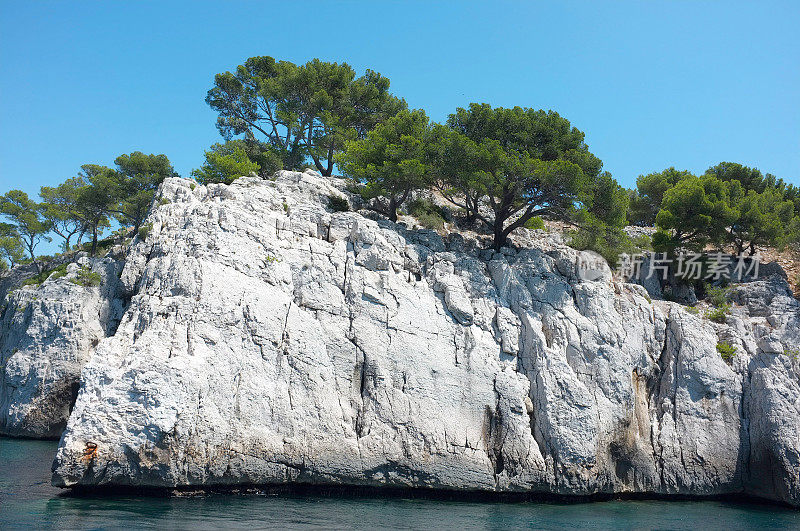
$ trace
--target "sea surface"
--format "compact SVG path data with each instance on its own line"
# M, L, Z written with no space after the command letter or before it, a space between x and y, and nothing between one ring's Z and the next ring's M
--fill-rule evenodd
M478 502L405 499L401 497L296 495L250 495L218 494L189 498L149 497L145 496L83 497L66 496L50 485L50 468L58 443L0 438L0 529L31 528L82 529L122 528L197 529L213 528L344 529L352 528L367 529L389 528L412 529L444 528L453 530L482 528L595 529L691 529L695 531L766 528L777 529L800 529L800 512L778 506L714 501L618 501L578 503Z

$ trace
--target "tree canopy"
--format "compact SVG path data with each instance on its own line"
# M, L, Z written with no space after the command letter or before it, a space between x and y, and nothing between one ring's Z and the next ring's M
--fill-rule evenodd
M448 191L444 196L457 203L461 199L473 215L492 228L494 249L505 245L508 235L533 217L540 216L568 219L580 204L588 204L590 190L602 167L602 162L590 152L584 141L584 134L555 112L516 107L508 109L482 104L471 104L468 109L459 108L448 118L447 125L453 132L437 136L445 145L432 151L439 165L437 173L444 182L441 188ZM464 175L457 175L445 166L452 162L455 154L467 157L465 164L475 169ZM482 213L476 203L484 197L492 213L491 217Z
M368 131L406 107L405 101L389 94L389 80L372 70L357 78L354 70L347 63L331 63L315 59L299 66L286 61L277 61L270 56L250 57L233 72L216 74L213 88L208 91L206 101L219 115L216 126L226 140L242 134L247 139L260 139L273 148L281 157L284 167L298 170L309 157L321 174L328 176L332 174L335 155L343 149L346 141L363 138Z
M651 226L655 223L657 214L660 209L665 192L676 185L681 180L693 176L690 172L683 170L676 170L673 166L660 172L656 172L645 175L640 175L637 179L637 187L631 197L630 204L630 216L631 222L638 225Z
M147 214L154 197L155 191L165 178L179 176L175 171L166 155L162 154L157 155L151 154L147 155L139 151L126 155L121 155L116 158L118 188L117 192L119 203L114 214L122 226L133 226L134 230L138 230Z
M19 234L13 224L5 223L0 223L0 265L7 267L13 267L23 260L25 256L25 251Z
M726 230L726 240L735 247L737 254L741 254L747 249L750 255L755 254L757 246L782 246L792 240L792 222L795 214L793 202L784 199L780 191L772 188L766 188L763 192L759 193L754 190L745 191L738 181L731 181L729 185L731 206L733 214L730 224Z
M364 184L361 195L368 200L372 200L372 208L384 214L392 221L397 221L397 210L407 199L412 190L427 186L430 172L425 149L427 137L430 133L429 121L424 111L418 110L411 111L403 110L368 132L365 138L348 142L345 151L337 160L345 174Z
M36 247L43 241L48 241L52 239L47 235L51 228L49 222L44 218L42 206L29 198L25 192L18 190L11 190L0 198L0 213L6 216L14 225L16 234L29 254L32 261L39 267L35 253Z
M86 184L82 177L72 177L55 187L42 186L40 190L41 203L43 216L50 226L53 232L64 239L62 249L66 251L70 250L70 242L72 237L83 232L85 226L80 217L79 204L79 197L80 191Z
M800 243L800 188L766 172L734 162L719 162L699 176L674 167L638 176L634 191L622 187L587 146L584 133L556 112L524 107L493 107L486 103L473 103L452 113L443 124L431 123L424 110L408 110L406 101L390 93L390 80L369 68L360 77L348 63L313 59L301 65L256 55L231 72L218 73L204 101L217 113L216 126L225 140L205 150L203 165L191 173L201 184L231 183L240 176L255 174L267 179L280 169L316 168L325 176L331 176L335 166L359 184L359 192L369 207L395 221L401 206L417 217L437 218L431 226L443 227L445 216L474 230L491 233L493 249L500 249L518 227L543 227L543 219L558 220L576 228L569 234L573 247L598 251L611 261L619 252L650 245L657 251L700 250L711 244L751 255L761 247ZM9 223L0 223L0 257L13 266L26 254L35 262L38 245L58 234L65 252L89 234L94 255L104 230L115 224L134 231L141 228L163 179L178 176L166 155L136 151L116 157L113 167L86 163L78 174L55 186L40 187L41 204L17 189L0 196L0 213ZM652 242L633 241L623 229L627 223L657 228ZM450 217L436 201L438 196L460 208ZM416 195L416 191L431 189L433 200Z
M104 229L110 226L111 217L120 213L119 209L120 179L118 173L114 170L104 166L93 164L87 164L82 166L77 178L86 183L78 191L76 212L86 230L91 236L91 247L90 251L92 255L96 254L98 239Z
M712 176L706 175L701 177L691 176L681 179L676 185L665 192L656 220L658 230L653 239L654 249L662 251L671 251L684 247L695 250L701 250L707 243L721 243L726 228L734 219L735 213L730 204L729 188L727 184Z

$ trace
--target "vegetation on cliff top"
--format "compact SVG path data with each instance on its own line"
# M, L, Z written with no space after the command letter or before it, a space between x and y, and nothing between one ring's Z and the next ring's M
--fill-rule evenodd
M423 219L426 226L441 227L445 222L438 209L417 201L405 208L415 191L431 189L457 207L457 220L492 235L494 249L500 249L518 227L539 227L542 219L558 220L574 227L569 240L574 247L598 251L613 264L618 254L649 246L649 242L634 241L621 229L628 224L657 227L651 246L657 251L694 250L713 245L752 254L760 247L777 247L800 242L800 189L774 176L737 163L723 162L698 175L672 168L638 177L636 190L624 190L589 149L583 133L556 112L523 107L505 108L476 103L455 110L443 124L431 123L423 110L408 110L405 100L391 94L389 79L369 69L359 77L348 64L313 60L301 65L264 56L249 58L232 72L217 73L205 100L217 114L217 127L226 142L214 144L204 153L205 163L191 173L200 183L229 183L243 175L256 174L266 178L279 169L301 170L310 166L329 176L336 166L352 180L365 205L395 221L400 207ZM36 251L41 242L60 237L63 250L71 250L88 236L93 255L104 232L116 224L132 235L139 233L158 187L165 178L177 175L166 156L136 152L116 157L113 167L85 163L76 175L53 187L41 187L40 202L15 189L0 197L0 213L9 223L0 224L0 268L30 261L39 266Z

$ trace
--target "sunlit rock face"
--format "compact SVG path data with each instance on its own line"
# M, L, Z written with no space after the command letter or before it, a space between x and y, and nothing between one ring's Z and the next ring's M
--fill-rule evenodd
M280 172L273 181L242 177L232 185L199 186L189 180L169 179L161 187L146 240L133 242L117 291L129 304L114 334L100 341L82 372L80 391L58 451L53 480L57 486L136 485L157 487L311 483L580 494L626 492L703 495L745 493L800 505L800 393L798 361L783 352L797 343L799 307L780 278L748 284L726 325L713 324L673 303L650 300L641 286L615 282L607 269L587 278L576 269L581 254L553 240L517 237L518 247L498 253L482 250L459 235L449 237L327 208L329 196L346 197L340 182L311 173ZM728 365L715 348L721 339L737 347L739 354Z
M6 296L0 315L0 435L42 438L60 438L78 391L81 370L101 340L114 332L123 312L123 301L117 297L118 274L122 271L122 264L112 259L90 259L85 257L67 267L66 275L55 274L39 286L18 287Z

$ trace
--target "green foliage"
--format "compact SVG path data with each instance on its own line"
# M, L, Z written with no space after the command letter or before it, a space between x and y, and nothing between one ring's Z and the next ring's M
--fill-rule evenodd
M634 248L638 250L637 252L642 251L652 251L652 238L648 235L642 234L637 236L636 236L631 239Z
M248 152L254 149L250 147L253 143L238 139L226 142L222 144L218 143L213 145L210 150L205 152L205 163L200 169L192 170L192 174L201 184L219 183L230 184L239 177L259 172L262 166L250 158ZM270 174L280 168L280 157L272 151L266 150L262 153L260 152L256 155L263 159L266 169Z
M657 214L661 207L664 194L682 180L693 176L687 171L682 171L671 167L662 171L645 175L640 175L637 179L637 188L630 200L630 220L634 225L651 226L655 223Z
M350 206L348 201L346 198L335 196L330 196L328 201L328 205L330 209L334 212L346 212L350 210Z
M733 346L726 342L718 342L716 348L722 359L728 363L732 361L736 354L736 348Z
M40 273L22 282L22 286L38 286L44 282L47 278L47 275L43 273Z
M119 203L116 207L114 214L118 221L124 226L133 226L135 230L139 228L144 220L152 203L155 192L158 187L165 178L179 176L175 171L166 155L147 155L138 151L127 155L121 155L115 160L118 170L116 174L118 181L118 195Z
M764 177L758 169L750 168L737 163L727 162L722 162L706 170L706 174L715 177L721 181L728 182L738 181L746 192L753 191L759 193L764 192L767 188L769 183ZM772 185L775 186L774 176L772 176Z
M21 284L24 286L37 286L42 284L45 280L52 279L53 280L64 277L67 273L67 264L65 263L55 268L47 270L44 270L38 274L26 280Z
M786 231L786 239L787 243L796 245L800 243L800 201L797 201L795 208L795 217L790 224Z
M32 261L39 267L35 254L35 249L41 241L52 241L47 234L51 229L51 225L43 215L44 207L29 198L25 192L18 190L12 190L0 197L0 213L8 218L14 226L14 232L7 232L7 237L12 238L16 237L26 249Z
M7 223L0 223L0 263L7 267L13 267L25 259L25 249L15 226Z
M76 272L76 277L68 280L74 284L85 287L95 287L101 285L102 278L100 274L92 271L87 267L82 267Z
M795 348L793 349L784 349L783 354L790 358L794 360L798 360L800 357L800 349Z
M144 242L147 238L152 229L152 222L147 224L140 227L137 234L140 241Z
M70 239L85 228L80 214L78 201L81 188L87 184L81 177L72 177L55 187L41 187L40 196L43 200L41 204L43 216L55 233L64 239L61 250L70 251Z
M595 218L609 227L624 227L627 222L627 216L629 209L630 197L626 189L621 186L608 172L602 172L593 183L587 211Z
M671 252L678 248L686 248L692 250L702 250L707 243L717 243L723 240L726 228L735 217L735 213L730 206L729 185L711 176L695 177L685 177L664 193L661 209L656 217L657 232L653 238L654 249L660 252Z
M699 315L700 313L700 309L695 306L685 306L686 311L694 315Z
M385 215L392 221L397 221L397 209L405 202L412 190L428 186L430 173L426 157L425 146L426 138L429 133L429 120L422 110L403 111L379 124L362 139L348 142L344 152L337 158L337 162L345 175L364 185L361 191L362 198L372 200L371 208Z
M673 251L679 248L699 251L707 244L729 244L735 247L737 255L749 249L751 256L759 246L781 247L787 243L800 242L800 189L769 174L765 176L758 170L734 163L724 162L710 168L699 178L688 173L670 168L662 172L638 177L636 191L632 192L629 218L633 223L644 225L655 223L659 229L654 238L654 248L658 251Z
M479 144L458 131L436 123L432 128L426 148L426 155L430 163L434 185L449 202L466 212L466 222L470 223L476 220L479 214L479 203L483 195L482 180L487 178L487 165L491 160L488 153L488 144Z
M428 229L439 230L443 228L445 223L444 213L440 207L430 200L422 199L417 199L410 202L408 206L408 213L416 218L421 225Z
M603 256L612 266L616 264L620 255L624 253L631 254L641 251L623 230L626 223L629 204L629 196L626 190L617 183L607 171L598 176L592 185L591 197L587 203L587 207L576 212L574 218L579 227L577 231L573 231L570 235L570 245L579 250L591 250Z
M271 178L275 173L283 168L283 162L279 152L268 144L251 139L247 139L243 141L243 148L249 159L260 167L256 171L261 178Z
M733 211L733 217L730 224L727 228L726 241L735 246L737 254L741 254L745 249L749 249L751 255L755 254L757 246L769 246L778 247L783 245L791 240L792 221L795 214L793 201L783 200L783 195L777 190L769 188L760 193L753 190L746 191L738 181L730 181L729 186L730 205Z
M545 228L544 220L538 216L533 216L525 223L524 227L530 230L544 230Z
M430 152L439 182L439 187L447 199L492 227L495 249L502 247L513 230L524 225L533 216L544 216L566 219L572 216L577 204L591 205L591 193L603 163L589 152L584 140L584 134L555 112L516 107L510 109L492 108L489 104L473 104L467 109L460 108L448 118L449 134L434 128L435 143ZM485 217L476 206L482 196L487 197L494 218ZM465 175L453 174L452 165L472 168Z
M725 323L730 309L730 305L726 303L712 309L706 313L706 318L712 321L719 323Z
M729 295L731 290L730 288L722 287L712 287L707 290L707 298L710 304L716 308L722 307L727 304Z
M634 254L642 250L621 228L608 225L590 215L583 214L580 218L580 228L570 233L568 243L572 247L578 250L591 250L601 255L612 267L616 265L621 254Z
M116 171L108 167L92 164L86 164L81 167L81 171L77 178L86 184L77 190L76 210L85 230L92 236L90 251L90 255L95 255L97 250L97 242L104 229L109 227L111 216L120 212L118 208L122 192L120 184L121 178Z
M216 74L214 86L207 94L206 101L218 114L217 127L226 140L239 135L254 139L259 136L281 156L282 167L299 170L309 157L323 175L332 175L334 156L343 149L347 141L363 138L368 131L406 107L405 101L394 97L388 92L390 80L370 70L357 79L352 68L345 63L330 63L315 59L299 66L286 61L277 61L270 56L251 57L234 72Z
M50 272L48 278L54 280L61 278L67 275L67 268L68 264L65 263L57 267Z
M159 201L159 206L163 206L171 203L170 202L167 198L162 197Z

